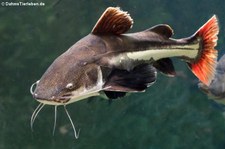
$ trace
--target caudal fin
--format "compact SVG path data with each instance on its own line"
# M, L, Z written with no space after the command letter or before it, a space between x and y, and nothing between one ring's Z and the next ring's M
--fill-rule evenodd
M213 78L214 77L217 60L217 50L216 50L213 48L217 45L217 41L218 37L217 36L219 32L218 21L216 16L215 15L205 23L194 35L194 37L200 38L200 41L201 47L199 56L196 61L192 62L194 63L189 63L189 66L193 73L198 77L201 82L207 85L209 85L209 84Z

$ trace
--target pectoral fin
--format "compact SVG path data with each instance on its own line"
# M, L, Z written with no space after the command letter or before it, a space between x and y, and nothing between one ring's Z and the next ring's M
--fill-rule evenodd
M113 70L112 72L107 79L105 84L104 87L104 91L107 91L106 96L108 93L109 97L108 95L109 98L112 94L110 94L110 91L114 92L113 95L116 92L140 92L145 91L145 89L151 85L156 81L156 77L157 75L156 70L152 65L148 64L142 64L135 67L135 68L130 71L117 69ZM126 95L124 94L120 94L119 96Z

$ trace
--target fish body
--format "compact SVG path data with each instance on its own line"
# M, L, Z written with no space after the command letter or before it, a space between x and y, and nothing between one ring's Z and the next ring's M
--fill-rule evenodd
M170 57L176 57L187 62L193 73L205 84L209 84L214 75L217 55L215 48L217 40L217 35L219 31L216 17L214 16L195 33L190 37L179 39L172 39L173 31L169 25L161 24L140 32L134 33L125 33L133 26L133 21L129 14L117 8L108 7L98 21L90 34L80 40L54 61L38 82L34 91L31 90L33 97L42 103L52 105L66 105L86 98L92 96L97 96L103 93L111 99L122 97L128 92L143 92L156 81L157 74L157 70L169 76L175 76L175 71Z
M129 70L141 63L153 63L158 60L163 58L172 57L179 57L186 60L191 62L195 60L198 54L200 46L200 39L182 39L178 40L172 39L167 38L160 35L151 31L144 31L138 33L130 34L126 34L118 36L113 35L107 36L109 35L102 35L102 36L90 34L84 38L79 42L75 44L73 48L77 48L76 45L83 48L87 47L90 51L87 54L87 58L82 60L90 63L94 62L99 64L99 65L112 68L112 67ZM77 51L75 49L73 54L76 55ZM83 46L79 46L80 43ZM93 55L90 54L93 53Z

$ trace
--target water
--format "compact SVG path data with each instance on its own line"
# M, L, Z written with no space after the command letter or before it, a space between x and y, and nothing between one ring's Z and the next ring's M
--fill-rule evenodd
M177 71L180 75L175 78L169 78L159 74L157 82L144 93L133 94L111 103L101 98L93 98L74 103L67 107L77 128L81 130L80 136L78 140L74 139L72 127L62 107L59 109L56 129L54 137L52 133L54 119L54 107L46 106L39 114L34 125L33 133L30 128L30 118L34 109L38 104L32 97L29 92L29 88L32 83L38 80L55 58L62 53L78 40L89 33L103 11L109 6L119 6L130 13L134 20L134 25L132 31L139 31L160 23L166 23L171 25L175 33L174 37L177 38L189 36L193 33L214 14L218 15L220 27L220 32L218 46L220 56L223 55L225 14L224 15L225 6L223 0L194 1L176 0L172 1L164 0L140 1L136 0L120 1L63 1L59 0L45 2L45 6L41 7L0 7L0 86L0 148L5 149L18 148L27 149L52 148L57 149L66 148L71 149L75 148L98 149L113 148L122 149L126 148L155 149L193 148L222 149L225 147L225 120L221 110L212 104L202 92L197 89L197 80L188 69L185 64L177 59L173 59Z

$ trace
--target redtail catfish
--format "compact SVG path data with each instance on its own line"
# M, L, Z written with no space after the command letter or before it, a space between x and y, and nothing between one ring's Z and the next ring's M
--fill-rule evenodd
M214 75L217 57L217 52L214 48L217 43L217 37L219 30L216 16L214 16L207 22L195 33L190 37L179 39L172 39L173 31L169 25L163 24L157 25L146 30L134 33L125 33L133 26L133 21L129 14L117 8L109 7L104 12L90 33L72 46L55 60L43 75L40 80L33 84L31 88L31 92L33 96L37 101L41 102L40 106L35 110L31 120L32 125L38 113L44 105L65 105L93 96L97 96L102 93L111 99L122 97L128 92L143 92L156 81L157 70L169 76L174 76L175 72L173 64L170 57L175 57L187 62L188 66L201 82L208 85L211 81ZM35 84L37 87L33 90ZM74 137L77 137L76 132Z

